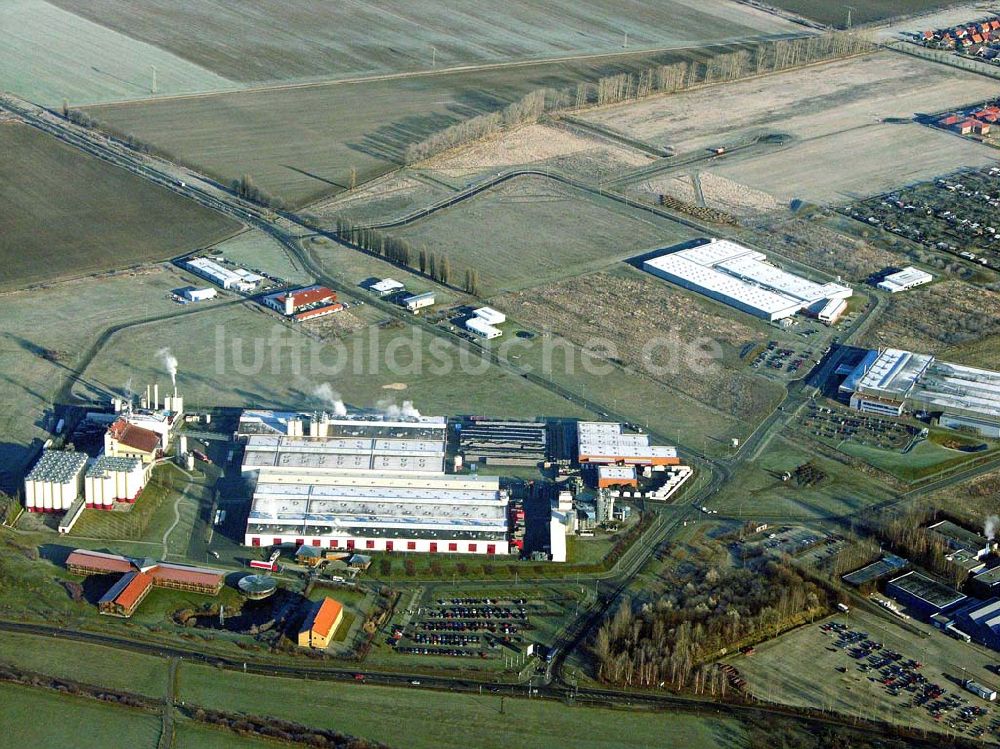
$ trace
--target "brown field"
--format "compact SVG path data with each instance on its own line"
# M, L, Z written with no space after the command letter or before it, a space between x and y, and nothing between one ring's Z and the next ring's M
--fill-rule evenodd
M956 4L956 0L868 0L853 9L851 19L853 24L864 24L884 21L899 16L918 14ZM845 29L847 21L847 11L846 6L826 0L770 0L770 4L818 22Z
M503 3L469 3L458 0L383 0L378 3L333 3L322 0L302 0L292 3L262 0L249 7L238 0L148 0L138 3L127 0L54 0L54 4L126 35L151 44L229 78L244 81L284 80L317 77L330 78L440 67L621 51L626 32L630 49L681 47L800 30L782 18L723 0L679 0L666 4L604 0L513 0Z
M947 353L960 363L964 363L964 345L973 345L976 341L1000 334L1000 317L994 312L1000 309L1000 293L980 288L959 280L946 280L895 295L885 301L885 310L864 336L864 344L873 347L888 346L937 355ZM1000 367L1000 361L994 360L992 368Z
M729 316L713 305L630 268L582 276L542 288L496 298L491 302L514 317L583 345L598 339L612 342L616 349L614 356L626 367L648 375L647 361L663 368L685 343L709 339L720 344L722 356L702 363L683 358L669 374L649 374L655 379L742 421L755 423L775 406L783 393L780 385L746 373L739 359L739 350L748 343L766 342L768 334L748 316ZM659 349L649 358L642 349L648 342L659 337L675 342L674 347Z
M710 163L711 172L768 193L782 201L800 198L815 201L843 200L856 194L865 195L913 180L932 177L957 165L983 164L995 158L993 152L967 141L912 123L885 123L886 118L911 119L915 114L932 112L995 95L997 85L988 79L889 52L830 63L731 84L599 109L584 118L654 144L672 146L679 151L697 153L714 146L738 143L765 132L791 135L791 141L762 155L730 155Z
M24 125L4 125L0 127L0 149L5 155L0 161L0 257L4 263L0 290L124 267L152 260L160 260L218 240L240 228L235 222L116 167L71 148L46 135Z

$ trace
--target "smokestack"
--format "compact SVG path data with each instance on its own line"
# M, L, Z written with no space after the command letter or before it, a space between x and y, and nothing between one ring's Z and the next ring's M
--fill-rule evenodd
M293 316L295 308L294 301L294 295L290 292L286 292L285 299L285 316Z
M154 385L153 394L152 409L155 410L159 408L158 383Z
M144 407L148 408L151 401L151 386L147 385Z

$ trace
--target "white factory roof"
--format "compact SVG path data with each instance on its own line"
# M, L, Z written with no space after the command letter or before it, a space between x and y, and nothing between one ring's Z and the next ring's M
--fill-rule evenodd
M1000 418L1000 372L979 369L956 364L932 360L914 389L912 395L926 409L939 408L943 410L965 410L985 415L992 418Z
M911 266L908 266L899 271L886 276L878 285L879 288L894 293L928 283L933 280L933 276L926 272Z
M503 323L507 320L505 314L495 309L488 307L481 307L473 310L473 315L484 320L492 325L498 325Z
M483 335L489 338L497 337L502 334L501 330L492 325L483 318L479 317L472 317L467 320L465 324L467 328Z
M65 483L74 479L83 470L89 458L85 453L72 451L44 450L39 460L26 477L26 481L41 481Z
M445 450L443 429L441 439L397 439L297 437L278 435L253 435L248 438L243 464L244 471L276 468L292 469L306 472L350 470L359 471L400 471L439 472L443 470Z
M191 259L186 262L188 267L213 280L225 288L235 285L244 284L254 285L262 280L262 276L242 269L229 269L208 258L199 257Z
M402 434L415 431L432 433L443 432L446 427L446 418L438 416L408 416L404 419L378 412L353 412L345 417L327 417L326 421L328 433L334 436L363 436L370 432L381 435L396 432ZM287 435L288 421L297 419L303 421L303 429L307 431L309 419L323 414L252 409L247 409L241 413L238 430L241 436L261 434L274 435Z
M677 447L649 445L649 435L624 433L622 424L610 422L578 422L578 449L580 457L595 456L613 459L646 458L677 458Z
M849 297L853 293L849 287L835 283L820 284L783 270L767 262L764 254L730 241L714 239L705 244L653 258L644 262L644 268L650 272L771 319L785 317L824 300Z
M634 466L615 466L601 465L598 469L599 478L613 480L631 480L636 478L636 470Z
M871 360L867 355L861 366L870 363L860 376L856 380L855 390L900 399L906 396L912 389L917 381L933 360L930 355L921 355L897 349L883 349Z
M405 284L390 278L386 278L377 282L371 286L372 290L380 294L386 294L405 289Z

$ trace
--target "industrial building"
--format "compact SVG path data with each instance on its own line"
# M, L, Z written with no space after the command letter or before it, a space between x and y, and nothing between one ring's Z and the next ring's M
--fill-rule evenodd
M266 296L263 301L265 305L287 317L300 322L335 313L344 309L344 305L336 301L336 293L324 286L315 285L292 290L288 290Z
M889 581L886 585L885 594L926 617L946 612L956 608L967 599L965 595L946 585L914 571L911 571Z
M189 287L183 291L184 298L191 302L206 301L217 297L217 291L213 288L200 288Z
M950 521L945 520L927 526L927 531L931 536L944 543L949 549L965 551L975 559L980 560L989 555L994 544L983 536L960 526Z
M162 452L166 446L163 435L157 432L132 423L123 417L118 419L110 425L105 435L105 444L104 451L106 455L112 457L135 458L146 464L151 464Z
M911 266L908 266L897 272L888 275L881 281L877 284L877 288L884 290L892 294L898 293L929 283L933 280L933 276L926 272Z
M465 321L465 326L468 330L481 337L487 339L492 339L501 336L502 332L497 326L505 322L506 318L505 314L499 311L489 307L481 307L473 310L471 316Z
M598 468L598 476L597 485L599 489L614 487L634 487L638 486L638 478L635 466L622 466L600 465Z
M378 281L368 288L375 294L380 297L386 297L401 292L405 290L405 285L402 283L390 278L386 278Z
M184 264L186 268L227 290L231 289L243 292L253 292L264 278L259 275L239 268L229 269L208 258L200 257L187 260Z
M890 554L885 554L882 558L864 567L842 576L843 581L856 587L877 582L906 568L910 564L906 559Z
M969 581L969 590L982 598L987 598L1000 596L1000 566L996 566L989 569L982 571L977 574Z
M936 417L941 426L954 429L969 428L989 438L1000 438L1000 372L985 370L939 361L932 356L895 349L869 350L840 385L840 394L849 400L851 407L861 411L898 417L905 412Z
M695 247L658 256L644 262L643 267L647 272L745 312L770 321L782 320L804 310L817 314L822 312L829 322L842 312L844 305L830 303L845 300L853 294L851 288L838 283L817 283L783 270L767 262L766 255L728 240L713 239Z
M25 507L30 512L63 512L68 511L82 491L84 471L89 457L83 452L69 451L45 450L39 460L25 478Z
M410 295L403 298L402 301L403 306L409 311L415 313L422 309L435 305L435 296L434 292L425 292L418 294Z
M134 503L139 494L145 486L150 474L151 466L137 457L119 457L102 454L87 468L84 480L84 494L87 508L110 510L116 501Z
M343 605L334 599L326 596L320 604L312 606L311 610L307 615L298 634L298 646L316 649L326 649L329 645L344 617Z
M308 421L309 436L301 436L303 425L301 415L250 411L239 429L247 432L242 472L256 481L244 542L247 546L304 545L351 550L405 551L486 554L508 554L508 496L496 477L470 477L445 474L446 421L442 418L417 416L404 420L381 414L332 418L326 414L314 414Z
M101 614L129 618L153 587L162 587L209 595L218 595L223 586L225 573L221 571L184 565L146 560L134 560L123 556L76 548L67 558L66 566L69 571L80 576L122 574L122 578L117 581L100 600L98 606Z
M503 421L475 418L471 418L455 425L459 436L459 448L465 462L481 462L488 465L509 466L536 466L548 459L548 425L542 422Z
M657 466L679 466L680 461L676 447L649 445L649 435L626 433L622 424L609 422L579 422L577 426L578 440L578 461L582 464Z
M988 600L968 599L962 606L935 618L934 624L940 628L953 632L957 630L966 639L977 642L995 650L1000 650L1000 598L995 597Z

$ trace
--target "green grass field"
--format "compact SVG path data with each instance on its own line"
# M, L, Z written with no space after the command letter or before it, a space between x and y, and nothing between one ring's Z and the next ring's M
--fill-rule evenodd
M841 444L838 449L848 455L858 458L905 481L912 482L961 465L976 457L981 457L984 453L966 453L945 448L930 441L922 441L906 454L848 441Z
M289 746L285 743L243 736L224 730L186 720L175 721L174 749L262 749Z
M0 410L0 488L14 492L33 446L40 446L55 424L51 414L52 402L58 398L62 387L72 376L87 348L109 327L139 319L189 313L201 314L225 299L181 307L169 299L171 290L190 285L190 278L167 266L149 266L137 272L125 272L64 282L29 291L0 294L0 317L4 322L0 338L0 402L18 405ZM115 373L109 384L116 392L122 392L132 376L130 365ZM145 383L135 378L134 387L141 390ZM165 375L158 371L156 379L163 380ZM37 314L38 309L45 309L45 315Z
M0 744L7 747L51 747L72 746L76 749L106 749L110 747L128 747L132 749L153 749L157 746L161 728L160 718L156 715L113 706L84 698L61 696L45 690L0 684L0 725L4 726Z
M245 675L185 664L180 667L180 698L192 704L203 704L227 710L264 714L327 728L401 747L423 748L468 747L473 740L480 749L506 749L513 744L538 747L564 747L569 735L574 745L584 749L662 746L681 746L701 749L743 746L743 731L736 722L695 717L676 712L639 714L592 708L571 708L556 702L506 698L502 715L497 695L475 696L330 682L310 682L305 689L301 681Z
M237 223L105 162L82 153L26 126L6 125L0 128L0 149L6 156L0 163L0 253L5 268L0 290L130 266L146 261L166 259L177 253L219 240L239 227Z
M716 0L670 6L636 3L623 6L610 0L540 2L536 0L515 0L501 5L392 0L374 5L303 0L292 5L270 0L255 3L251 13L238 0L154 0L136 5L118 0L54 0L55 4L135 38L143 40L228 77L249 81L311 77L337 77L449 66L621 50L627 32L631 49L695 44L791 30L791 24L773 16Z
M155 698L163 698L167 684L167 662L161 658L142 655L119 649L77 642L65 641L54 638L12 633L5 633L0 640L0 662L8 663L23 669L83 683L94 684L118 690L132 692Z
M10 91L39 104L57 108L67 99L72 105L147 97L152 94L153 79L152 66L156 67L156 94L167 94L236 88L239 84L156 46L126 36L41 0L5 0L0 9L0 90Z
M561 398L485 362L472 351L464 353L456 347L404 326L384 329L372 326L345 338L342 342L316 342L258 309L239 306L199 315L176 324L166 323L130 329L113 337L101 357L97 357L82 379L85 393L111 386L129 376L142 383L158 374L159 365L154 352L166 344L178 353L179 363L178 386L188 406L258 406L299 408L318 403L312 393L319 383L329 382L350 406L370 407L383 400L412 400L417 408L428 414L488 414L520 418L541 415L575 417L585 413Z
M314 280L299 267L297 261L293 261L283 247L275 240L261 231L250 231L243 232L212 247L212 251L218 251L227 259L249 270L261 270L272 276L281 278L291 283L307 283Z
M693 231L674 222L600 198L541 177L522 177L507 182L489 191L404 228L390 230L391 234L405 238L414 246L445 254L451 260L456 277L462 278L466 268L476 268L480 271L484 295L533 287L596 270L643 251L671 245L695 236Z

